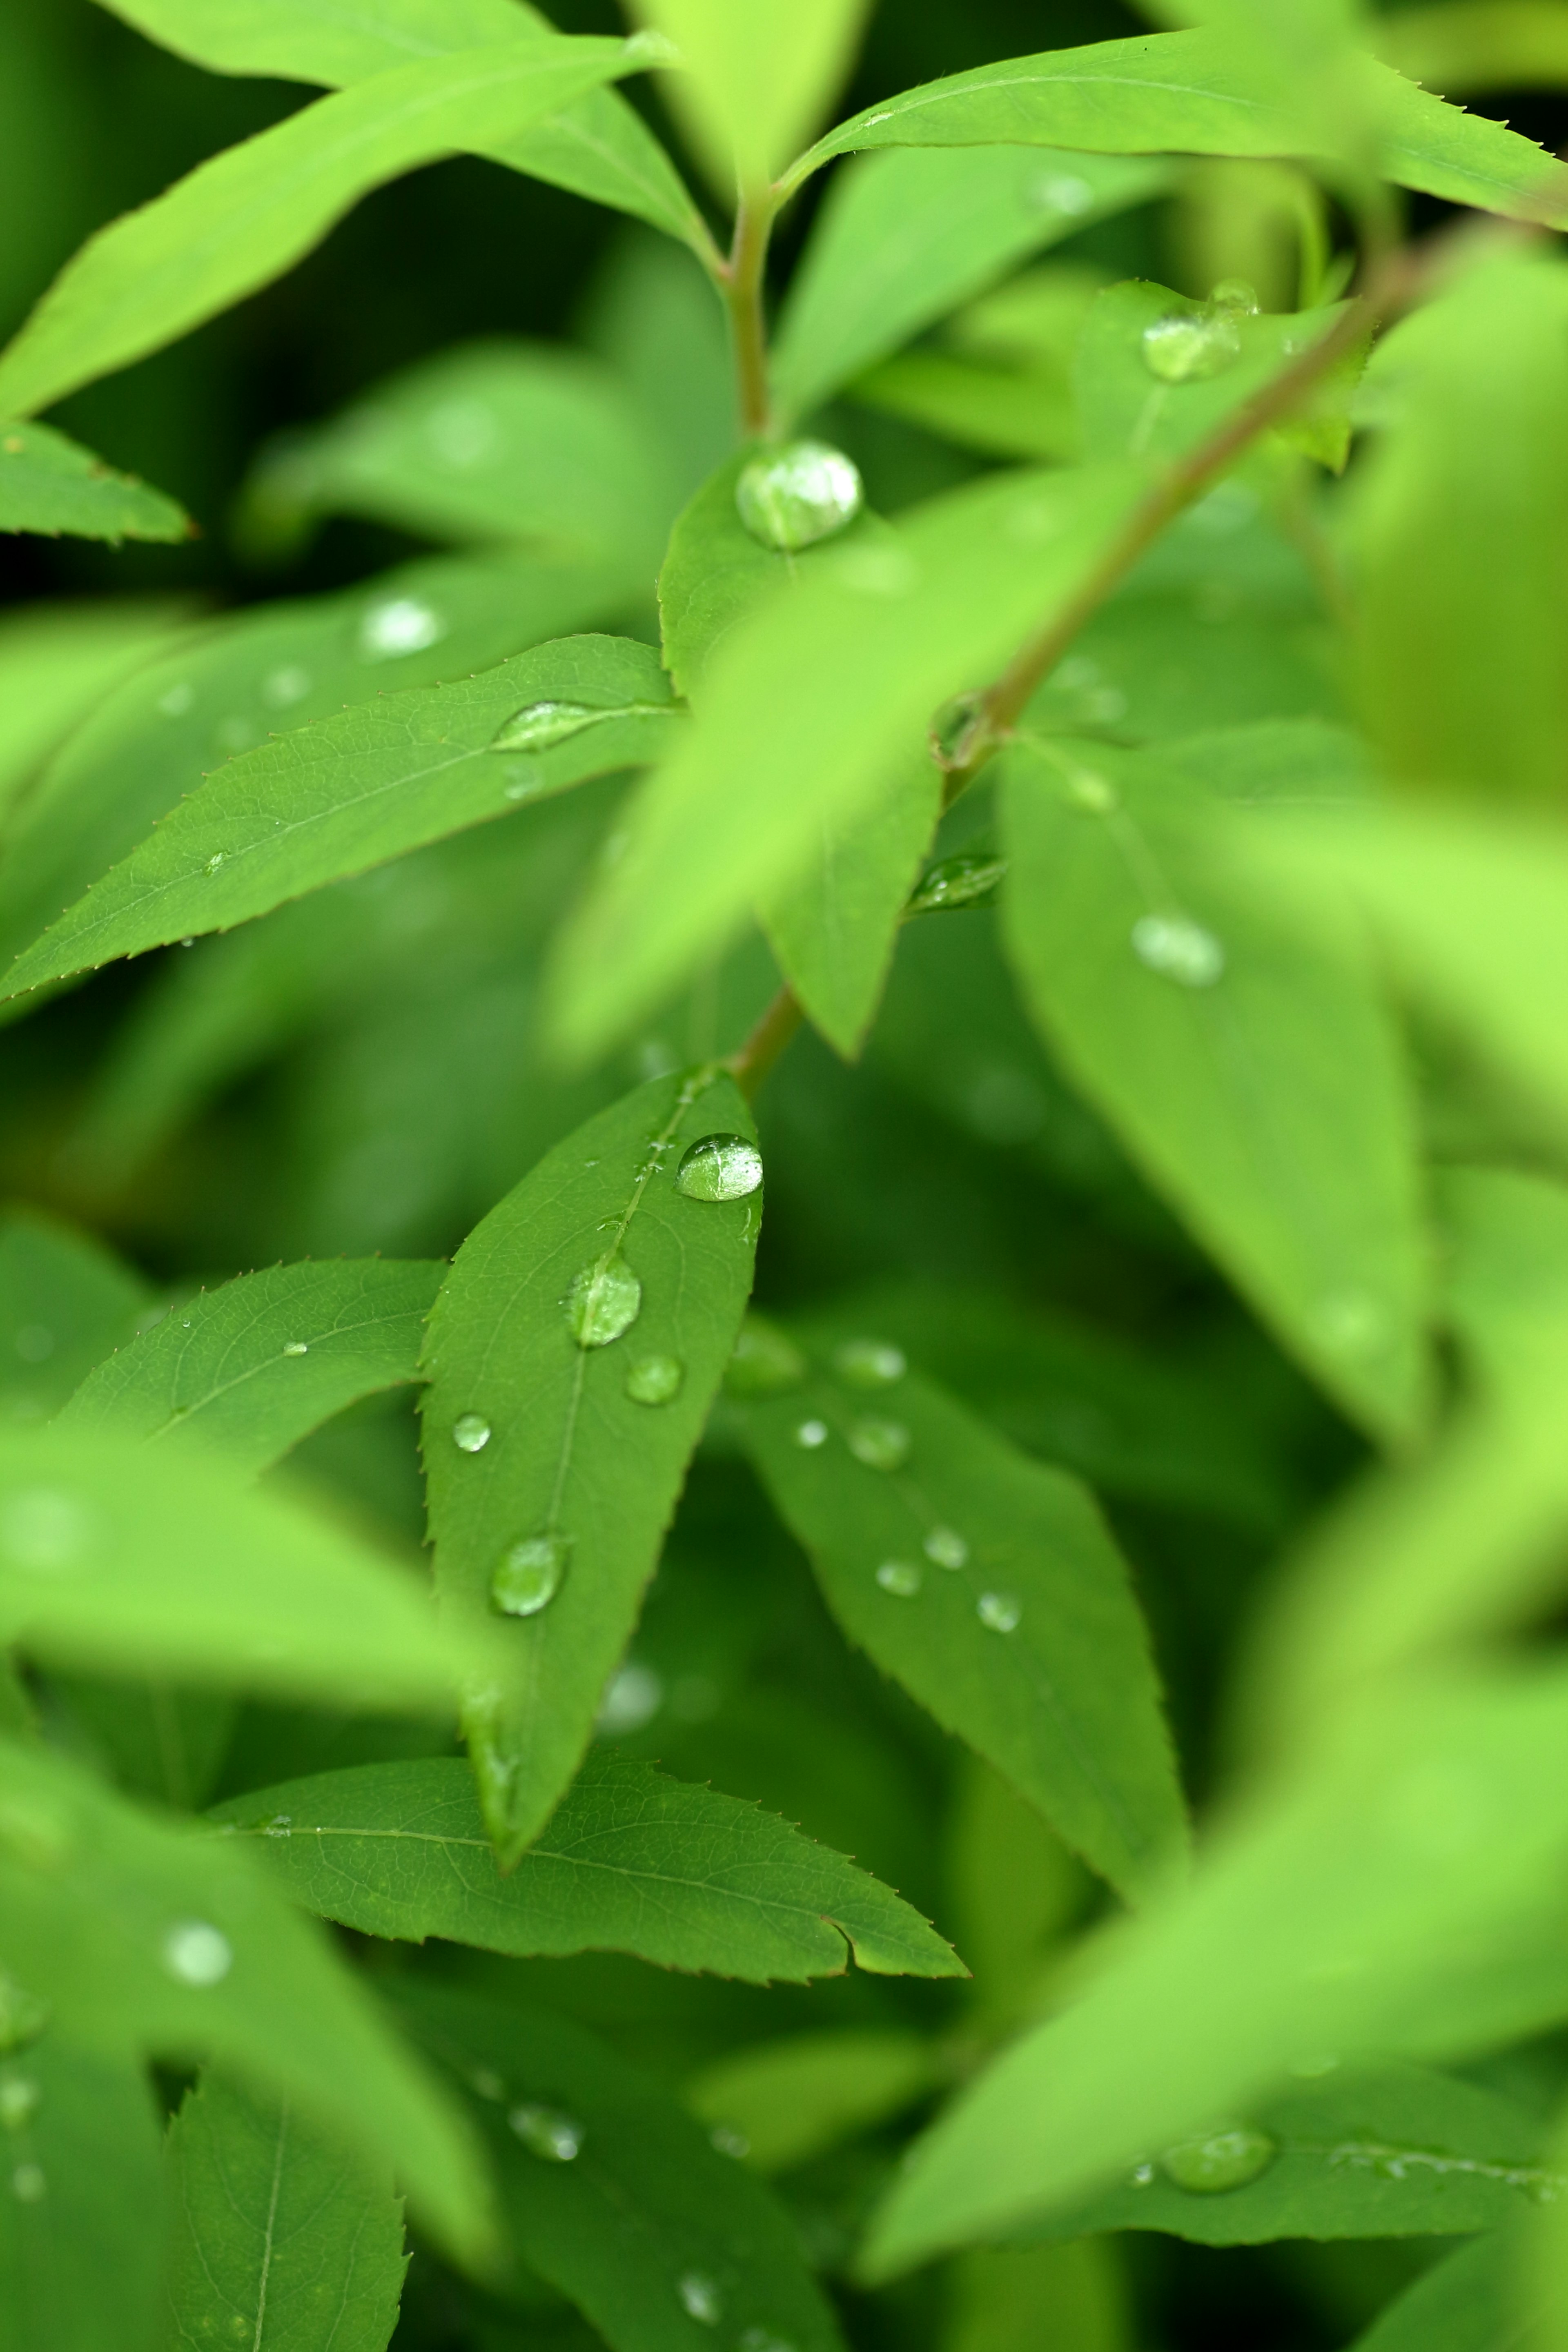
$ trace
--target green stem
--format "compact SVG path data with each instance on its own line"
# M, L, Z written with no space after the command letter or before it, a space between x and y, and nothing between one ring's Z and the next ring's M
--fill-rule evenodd
M766 192L740 198L731 254L721 268L721 283L730 320L742 429L749 438L766 436L771 424L767 344L763 299L764 271L773 215L772 199Z
M801 1027L804 1018L803 1009L793 990L786 984L779 990L738 1052L725 1065L745 1099L752 1102L763 1082Z

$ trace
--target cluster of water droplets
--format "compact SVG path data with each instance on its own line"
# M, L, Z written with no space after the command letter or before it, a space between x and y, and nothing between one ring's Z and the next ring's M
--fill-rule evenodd
M1216 285L1206 306L1166 314L1144 329L1140 348L1148 371L1164 383L1174 384L1210 379L1234 365L1243 348L1237 320L1257 313L1258 306L1255 290L1242 280L1229 278Z
M865 495L859 472L847 454L819 440L800 439L763 452L743 467L736 487L736 507L746 530L763 545L784 551L797 551L841 531L860 511Z

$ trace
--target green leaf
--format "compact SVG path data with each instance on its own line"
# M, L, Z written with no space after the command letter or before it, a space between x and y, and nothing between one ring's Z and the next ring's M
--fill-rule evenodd
M841 2340L827 2302L805 2267L795 2226L759 2182L712 2146L707 2134L663 2093L581 2027L542 2012L410 1982L398 1996L420 2036L472 2094L496 2164L504 2219L514 2256L574 2302L614 2352L690 2352L721 2326L724 2342L793 2345L800 2352L836 2352Z
M167 2296L174 2340L187 2344L273 2341L292 2352L383 2352L395 2325L405 2273L402 2209L383 2168L370 2169L296 2115L288 2102L259 2099L239 2084L208 2072L186 2096L169 2130L168 2151L173 2221Z
M0 2198L0 2307L5 2312L7 2352L153 2352L162 2342L162 2259L165 2218L159 2127L142 2066L120 2052L88 2050L56 2030L0 2059L0 2111L5 2117L7 2193Z
M638 68L642 56L628 43L587 39L514 42L419 61L314 104L196 169L163 196L103 230L69 263L0 359L0 415L26 415L164 346L285 272L309 251L363 194L445 153L510 137L598 84Z
M1430 88L1469 94L1494 89L1558 89L1568 83L1568 24L1555 0L1511 0L1500 9L1490 0L1446 0L1446 5L1401 9L1394 17L1375 22L1376 44L1384 60L1412 80Z
M1026 461L1076 461L1081 455L1077 416L1064 380L1051 372L1005 368L940 350L917 348L883 362L847 385L846 395L857 404L899 417L962 447Z
M345 705L369 703L388 688L428 684L487 668L531 644L602 621L624 602L626 580L604 562L554 562L532 553L437 559L405 566L344 593L307 602L267 605L187 636L116 688L69 737L19 811L0 856L0 943L14 955L124 855L212 769L267 741L273 730L340 715Z
M1245 2130L1270 2145L1255 2144L1256 2176L1215 2193L1180 2186L1153 2151L1126 2179L1081 2205L1027 2225L1029 2241L1127 2229L1159 2231L1213 2245L1247 2244L1280 2239L1330 2239L1468 2233L1522 2217L1568 2186L1542 2159L1542 2127L1537 2119L1502 2098L1456 2078L1414 2067L1343 2074L1335 2065L1322 2078L1272 2095L1249 2110ZM1205 2168L1201 2134L1182 2148L1190 2167ZM1207 2166L1226 2156L1221 2126Z
M793 166L784 184L791 191L830 157L855 150L909 145L1030 144L1121 154L1179 153L1264 157L1312 153L1289 111L1257 93L1222 33L1195 28L992 63L905 92L843 122ZM1516 217L1563 226L1568 216L1559 166L1537 146L1494 122L1464 114L1368 58L1363 68L1369 101L1379 125L1382 171L1398 185Z
M367 1261L285 1265L247 1276L186 1301L127 1347L100 1365L68 1402L59 1425L84 1435L98 1433L212 1449L236 1468L259 1474L310 1431L362 1396L416 1381L424 1322L447 1269L438 1264Z
M440 1638L415 1580L348 1532L277 1496L254 1493L225 1465L147 1449L137 1443L59 1427L0 1438L0 1635L45 1660L114 1673L153 1670L223 1687L294 1693L416 1713L442 1713L460 1672L478 1664L471 1647L452 1634Z
M1014 2044L931 2132L875 2225L867 2269L882 2275L944 2247L995 2233L1103 2186L1147 2155L1257 2103L1297 2068L1332 2053L1346 2063L1446 2057L1506 2039L1568 2011L1568 1974L1562 1964L1561 1864L1568 1847L1568 1801L1552 1763L1568 1726L1568 1678L1560 1667L1383 1691L1372 1705L1336 1722L1304 1767L1257 1795L1213 1846L1189 1893L1102 1943L1089 1986L1070 2007Z
M224 1802L214 1817L268 1840L266 1854L304 1907L367 1934L421 1941L430 1935L513 1955L622 1949L660 1965L764 1982L843 1973L850 1948L860 1967L879 1973L961 1974L962 1963L920 1916L879 1882L771 1815L706 1788L672 1781L637 1762L591 1755L553 1813L548 1829L507 1876L498 1871L467 1766L447 1759L373 1765L287 1783Z
M174 502L133 477L115 473L89 452L47 426L11 425L0 436L0 532L29 532L57 537L63 533L119 543L121 540L179 541L193 535L189 519Z
M1568 394L1568 269L1553 259L1514 254L1467 270L1436 305L1417 314L1383 355L1394 413L1358 484L1352 515L1358 594L1358 670L1367 726L1393 777L1415 790L1455 786L1479 799L1562 803L1568 751L1568 690L1555 617L1568 593L1568 463L1558 425Z
M910 895L941 813L942 774L923 751L900 771L882 799L845 829L823 824L818 859L808 872L765 896L759 911L763 928L784 976L815 1024L846 1059L857 1057L878 1008Z
M892 1356L847 1342L837 1350L838 1376L817 1372L783 1394L742 1405L746 1442L782 1517L810 1554L831 1607L849 1635L938 1718L995 1765L1118 1890L1134 1899L1149 1895L1178 1867L1184 1838L1182 1803L1146 1633L1119 1554L1088 1493L1074 1478L1030 1461Z
M169 814L143 845L112 869L16 961L5 983L14 993L108 961L249 919L309 891L596 775L658 756L679 717L652 650L627 639L584 637L538 648L453 686L413 688L313 723L238 756Z
M1035 1016L1069 1073L1280 1337L1350 1412L1382 1434L1401 1439L1419 1425L1426 1406L1426 1270L1415 1152L1395 1036L1352 926L1294 927L1222 867L1215 804L1150 758L1044 745L1008 758L1005 823L1011 863L1005 912L1010 951Z
M1494 2232L1447 2255L1397 2297L1355 2343L1352 2352L1515 2352L1522 2341L1514 2294L1512 2251L1507 2239Z
M16 824L37 770L59 741L126 674L149 662L167 644L185 613L174 600L129 599L120 602L65 601L10 608L0 629L0 818L8 826Z
M690 739L641 789L629 806L626 847L563 935L558 960L558 1033L564 1047L585 1058L618 1035L738 933L754 899L806 870L824 820L845 824L879 795L898 761L917 757L931 714L948 696L972 688L1068 599L1126 513L1137 484L1128 468L999 478L933 501L887 538L838 550L791 597L773 599L735 631L705 675L702 709Z
M741 1138L754 1156L751 1114L730 1079L712 1067L652 1081L561 1141L465 1241L430 1319L422 1413L438 1593L450 1623L489 1630L493 1664L465 1702L464 1719L487 1824L505 1868L514 1864L550 1817L585 1751L603 1690L626 1647L693 1447L734 1340L751 1284L759 1213L760 1160L736 1177L752 1187L740 1198L688 1197L677 1182L684 1155L706 1136ZM500 1616L493 1588L512 1563L539 1580L545 1599Z
M1040 2249L976 2249L956 2258L948 2270L948 2323L942 2339L942 2352L1029 2352L1038 2339L1039 2314L1049 2311L1053 2329L1071 2352L1134 2352L1139 2340L1115 2242L1082 2240Z
M676 45L683 75L670 86L670 97L721 194L730 195L735 187L762 198L769 183L823 115L849 68L866 0L758 0L741 16L724 0L639 0L639 13Z
M119 1798L62 1758L0 1743L0 1886L6 1963L23 1988L44 1987L62 2031L85 2050L119 2059L131 2047L183 2063L208 2053L260 2095L286 2100L319 2128L346 2142L369 2164L394 2168L424 2221L460 2259L484 2255L493 2240L485 2168L462 2117L398 2039L315 1925L300 1917L254 1856L233 1842L170 1826Z
M0 1361L6 1369L0 1389L0 1423L21 1423L42 1422L64 1403L92 1366L133 1337L140 1319L153 1304L153 1293L142 1278L99 1243L37 1211L17 1209L0 1219Z
M686 2104L703 2123L744 2139L752 2167L764 2173L789 2169L899 2115L931 2091L941 2079L941 2060L927 2039L904 2029L867 2027L797 2034L728 2053L687 2084Z
M50 1715L67 1727L64 1743L89 1759L121 1790L184 1812L196 1809L211 1796L224 1767L239 1711L237 1697L224 1691L178 1687L154 1673L132 1676L121 1670L113 1679L57 1671L48 1675Z
M310 0L103 0L117 14L156 40L215 71L308 80L336 87L359 82L411 60L551 31L543 16L517 0L360 0L351 15L326 11ZM631 106L616 90L593 90L521 135L489 139L474 152L637 216L700 249L708 242L700 215L661 145Z
M1019 261L1099 220L1163 193L1168 175L1158 166L1067 152L1043 161L1032 152L973 147L960 151L889 152L856 163L837 178L819 215L780 321L773 364L774 395L785 417L808 413L868 367L996 280Z

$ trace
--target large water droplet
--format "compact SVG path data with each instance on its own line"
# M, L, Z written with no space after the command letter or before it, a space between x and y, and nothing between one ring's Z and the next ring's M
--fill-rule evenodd
M26 2162L16 2166L11 2177L12 2190L18 2202L35 2203L42 2200L47 2192L47 2180L43 2169L37 2163Z
M89 1548L94 1530L93 1515L81 1500L65 1490L41 1486L19 1488L0 1503L0 1560L14 1570L39 1576L65 1575L78 1567Z
M447 633L447 624L432 605L417 596L406 595L377 600L366 608L360 624L358 642L361 657L369 661L396 658L435 646Z
M909 1369L904 1353L896 1344L872 1338L860 1338L847 1341L835 1350L834 1366L842 1380L862 1389L876 1389L899 1382Z
M1234 316L1257 316L1261 307L1256 289L1248 280L1233 277L1217 281L1211 291L1210 303L1214 310L1227 312Z
M541 699L520 709L500 728L489 747L494 751L533 751L552 749L596 725L617 719L666 715L670 706L658 703L636 702L619 706L599 707L564 699Z
M1144 330L1142 340L1142 357L1148 371L1165 383L1179 383L1212 378L1229 367L1240 356L1241 341L1229 311L1177 313L1154 320Z
M749 1399L781 1394L802 1382L808 1368L805 1355L792 1339L761 1317L749 1315L737 1339L724 1376L724 1386L731 1394Z
M585 1349L605 1346L619 1339L637 1318L642 1304L642 1286L638 1278L618 1254L584 1267L575 1278L565 1303L568 1323L578 1344Z
M1201 989L1215 985L1226 969L1225 950L1219 940L1204 927L1185 918L1147 914L1133 925L1131 942L1139 960L1149 969L1187 988Z
M4 1970L0 1969L0 2054L7 2054L27 2045L43 2032L51 2014L49 2005L33 1994Z
M868 1415L855 1422L847 1433L847 1443L854 1456L866 1465L884 1473L899 1469L909 1456L912 1442L910 1431L900 1422Z
M934 864L925 871L908 902L907 911L913 914L980 908L993 902L1007 870L1007 860L995 851L973 851L956 854Z
M686 2273L677 2281L677 2292L682 2306L692 2318L705 2325L717 2326L723 2316L723 2301L718 2284L706 2273L693 2270Z
M928 1559L942 1569L952 1571L960 1570L967 1564L970 1554L969 1542L957 1531L942 1524L931 1528L923 1540L922 1548Z
M761 1188L763 1176L763 1161L756 1146L740 1134L713 1134L701 1138L686 1149L675 1175L678 1188L687 1198L718 1203L745 1197Z
M759 456L744 467L737 482L736 505L744 527L756 540L777 550L801 550L842 530L860 511L864 492L859 472L846 454L821 441L802 439Z
M920 1592L923 1580L922 1571L916 1563L891 1558L880 1563L875 1570L875 1581L881 1590L897 1598L913 1598Z
M205 862L204 871L208 877L215 876L225 864L226 854L222 851L216 851L210 856Z
M458 1449L466 1454L476 1454L484 1449L492 1435L491 1425L482 1414L470 1411L460 1415L453 1424L452 1433L453 1441Z
M0 2080L0 2126L10 2132L19 2131L26 2126L39 2105L42 2095L41 2088L36 2079L14 2073Z
M168 1930L163 1944L163 1960L167 1972L180 1983L204 1990L217 1985L228 1975L233 1962L233 1949L226 1937L216 1927L205 1921L189 1920L177 1923Z
M541 2104L524 2103L509 2111L508 2123L514 2133L533 2154L548 2161L565 2164L577 2158L584 2137L584 2126L571 2116Z
M1222 2126L1179 2142L1163 2151L1159 2158L1160 2169L1175 2187L1195 2194L1221 2193L1244 2187L1260 2176L1278 2154L1276 2143L1268 2134L1248 2126Z
M684 1367L679 1359L668 1354L654 1354L634 1360L627 1371L625 1385L627 1398L643 1405L658 1406L668 1403L679 1393L684 1379Z
M827 1443L830 1433L827 1423L818 1418L813 1417L801 1422L794 1431L794 1442L804 1450L817 1450Z
M552 1601L563 1581L571 1549L571 1538L556 1534L543 1534L521 1540L508 1549L491 1574L490 1597L495 1609L510 1616L527 1617L539 1613Z
M976 1604L976 1616L987 1629L1005 1634L1013 1633L1021 1622L1023 1612L1021 1603L1016 1597L1005 1592L988 1591L981 1595Z

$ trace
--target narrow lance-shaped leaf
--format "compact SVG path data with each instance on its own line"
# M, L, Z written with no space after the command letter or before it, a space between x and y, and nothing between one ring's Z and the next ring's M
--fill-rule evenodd
M188 1300L95 1370L68 1403L59 1425L81 1433L104 1432L183 1451L190 1444L221 1453L233 1466L259 1473L306 1434L360 1397L416 1381L425 1321L446 1270L440 1264L369 1260L286 1265L252 1275Z
M1221 811L1152 758L1066 743L1011 754L1005 785L1007 943L1032 1013L1076 1080L1286 1342L1361 1421L1395 1438L1417 1427L1426 1406L1425 1263L1413 1138L1395 1035L1353 927L1324 918L1319 933L1290 923L1224 872Z
M7 1830L0 1850L6 1964L25 1995L45 1987L60 2032L83 2048L119 2056L131 2047L181 2063L208 2054L264 2097L284 2098L315 2126L344 2141L367 2165L392 2167L423 2220L461 2260L483 2256L494 2242L485 2167L462 2116L392 2030L363 1984L340 1962L321 1929L299 1915L255 1855L235 1842L190 1833L112 1795L87 1771L56 1755L0 1743L0 1800Z
M686 2084L686 2105L714 2131L738 2135L746 2144L746 2159L753 2169L765 2173L789 2169L890 2119L931 2093L942 2078L941 2050L923 2035L896 2027L851 2027L791 2035L724 2054Z
M742 14L722 0L638 0L639 14L674 43L683 72L670 92L719 190L729 197L738 178L742 190L760 194L822 116L848 67L867 0L756 0Z
M764 1346L738 1358L731 1386L754 1396L743 1408L746 1441L782 1516L810 1554L830 1604L850 1635L937 1717L995 1765L1122 1894L1147 1896L1179 1867L1184 1832L1182 1805L1145 1633L1121 1560L1088 1492L1069 1476L1030 1461L904 1366L901 1351L877 1340L847 1339L835 1353L837 1376L811 1375L791 1341L774 1361Z
M513 1864L548 1820L585 1750L602 1693L629 1635L689 1457L734 1339L752 1280L763 1171L749 1112L731 1079L713 1067L652 1081L560 1142L464 1243L430 1319L422 1414L438 1592L449 1622L488 1634L493 1661L483 1685L469 1688L463 1715L487 1822L504 1865Z
M247 920L289 899L591 777L658 756L680 719L654 654L633 641L589 636L539 648L454 686L413 688L294 730L233 761L166 816L143 845L110 871L14 964L5 984L12 993L107 961Z
M849 1954L871 1972L940 1976L962 1973L962 1963L917 1914L878 1881L771 1815L706 1788L672 1781L638 1762L595 1755L586 1761L542 1834L509 1875L499 1873L467 1766L448 1759L364 1766L259 1790L215 1807L213 1818L266 1841L265 1854L302 1906L364 1933L422 1941L429 1935L515 1955L620 1949L661 1965L767 1982L842 1973Z
M1442 2259L1396 2298L1352 2347L1352 2352L1516 2352L1528 2339L1520 2291L1518 2250L1506 2233L1491 2232Z
M44 1421L61 1407L92 1367L132 1338L143 1315L155 1309L155 1294L141 1276L97 1241L33 1210L17 1210L0 1220L0 1360L7 1369L0 1388L5 1418L14 1423Z
M186 2097L170 2128L167 2147L172 2213L167 2303L175 2341L187 2344L280 2342L291 2352L383 2352L396 2322L405 2265L401 2207L385 2168L374 2168L301 2117L289 2100L264 2099L237 2082L208 2070Z
M14 424L0 430L0 531L79 536L117 542L126 538L147 541L179 541L192 534L190 520L174 501L134 478L115 473L89 452L48 427Z
M17 823L41 765L68 731L129 673L153 660L176 632L186 614L179 601L151 598L103 601L75 599L11 607L0 625L0 816L8 830Z
M707 2133L664 2093L581 2027L546 2013L410 1982L399 1997L418 2034L469 2093L494 2157L506 2231L516 2256L573 2300L614 2352L693 2352L716 2339L753 2348L788 2343L799 2352L837 2352L841 2339L828 2303L804 2263L797 2229L760 2182L713 2147Z
M369 191L437 157L510 135L597 85L635 70L645 61L636 46L613 40L563 40L499 45L405 66L317 103L199 167L163 196L100 232L64 270L0 359L0 415L26 415L163 346L283 273L310 250L346 211Z

